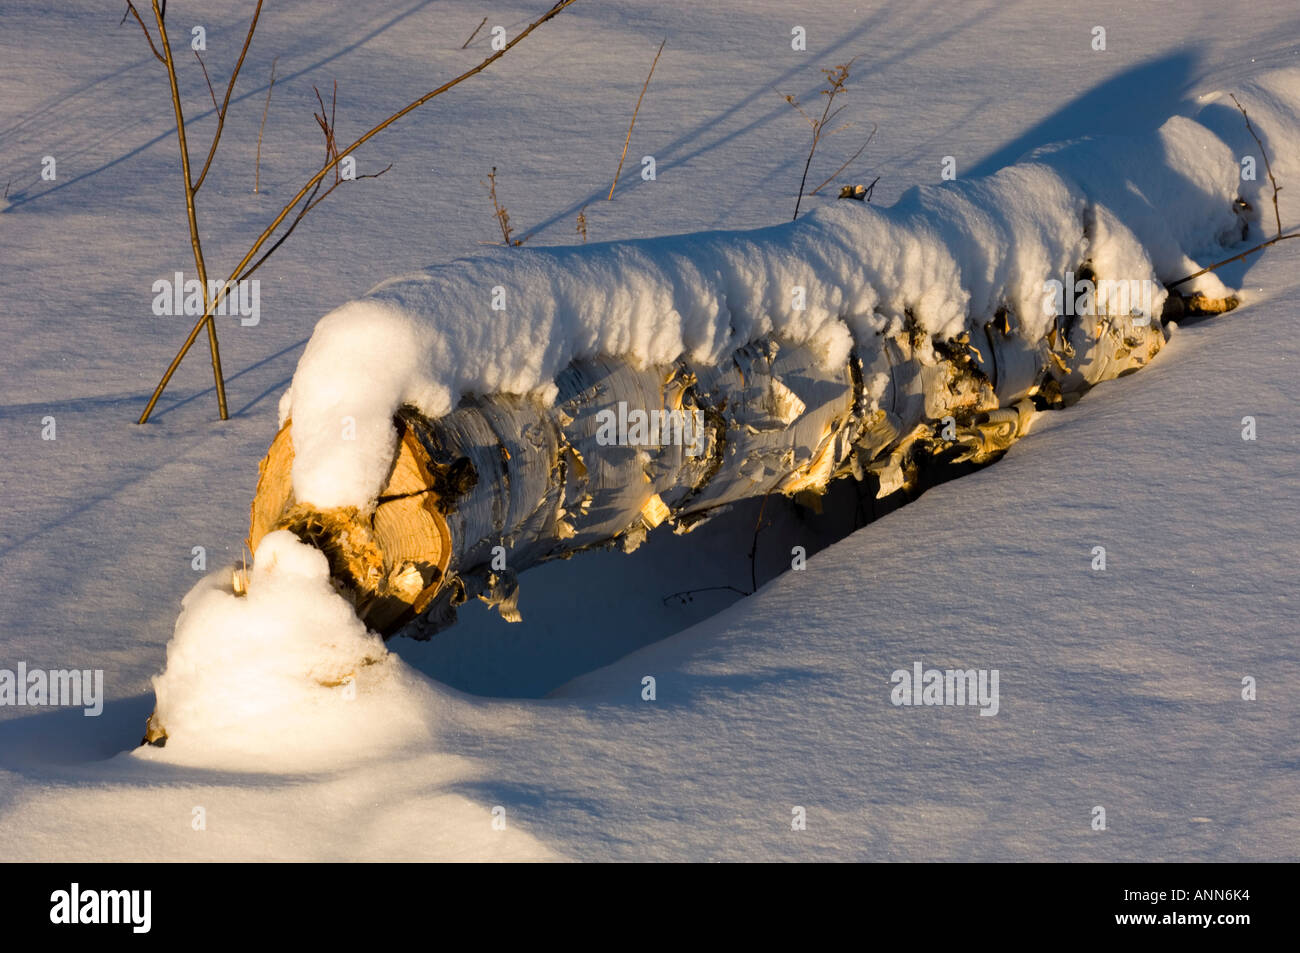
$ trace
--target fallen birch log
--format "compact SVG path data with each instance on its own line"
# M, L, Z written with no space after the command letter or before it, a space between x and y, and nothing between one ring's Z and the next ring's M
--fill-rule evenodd
M208 576L187 597L145 739L161 744L169 718L203 736L187 706L196 692L215 709L226 705L225 683L205 686L204 659L229 672L227 642L255 623L249 666L271 666L284 685L340 686L376 661L375 633L426 637L453 621L457 605L478 596L517 620L517 575L530 566L604 545L632 549L655 527L686 533L736 501L778 492L814 506L833 480L854 477L884 496L915 485L925 460L989 462L1026 433L1037 411L1071 404L1090 387L1147 366L1164 344L1169 320L1230 310L1238 301L1212 271L1257 234L1263 185L1241 174L1239 157L1263 142L1249 134L1217 131L1212 94L1199 120L1181 114L1137 137L1087 138L1044 149L990 176L911 189L889 208L844 200L772 228L555 248L502 249L388 280L319 321L280 407L280 428L262 465L247 540L256 557L252 575ZM1244 89L1270 137L1291 143L1300 107L1286 73L1267 74ZM261 634L290 640L287 665Z
M394 421L400 435L390 474L372 509L349 507L322 510L293 500L291 426L282 427L262 465L248 539L252 551L267 532L287 528L328 555L334 580L370 628L388 636L406 627L419 639L453 622L456 606L477 595L517 622L517 573L537 563L600 546L636 547L648 531L666 523L684 534L737 500L778 492L814 506L833 478L874 478L880 497L911 486L922 454L979 463L991 460L1026 433L1036 410L1071 402L1090 386L1145 367L1165 343L1162 322L1136 314L1058 317L1045 337L1027 341L1004 312L987 322L973 341L968 333L937 347L908 331L854 346L846 364L826 370L811 350L769 338L740 347L722 364L699 366L685 360L642 368L611 358L574 362L557 378L558 395L549 407L532 398L502 395L467 400L452 413L434 420L404 406ZM1236 303L1171 297L1176 313L1225 311Z
M1198 268L1191 252L1242 242L1257 219L1261 194L1240 179L1233 150L1206 127L1176 116L1147 137L1072 142L982 179L914 189L888 210L845 200L777 228L486 255L388 281L322 319L299 365L251 507L250 550L271 530L287 529L327 554L335 583L373 631L425 637L453 620L456 606L477 595L517 620L517 574L531 566L597 546L633 547L663 523L683 534L736 501L777 492L813 504L835 478L872 479L881 497L912 486L923 457L986 463L1026 433L1035 411L1072 402L1089 387L1146 366L1165 342L1164 319L1227 310L1237 301L1212 274L1176 293L1161 284ZM357 423L356 433L337 439L340 419Z

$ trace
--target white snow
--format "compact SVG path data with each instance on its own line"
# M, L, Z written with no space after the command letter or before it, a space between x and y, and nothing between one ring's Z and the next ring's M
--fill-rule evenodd
M235 594L231 569L218 570L197 584L183 601L174 637L168 646L165 673L154 680L158 716L181 755L210 762L228 750L256 756L267 766L320 753L354 748L406 721L401 703L362 713L378 694L391 694L402 678L378 635L368 632L347 602L331 587L326 556L282 530L268 535L259 543L243 594Z
M1248 305L1223 319L1184 323L1153 366L1036 421L1035 433L992 468L938 488L826 549L827 524L777 507L758 551L760 584L789 565L789 546L807 543L812 558L747 599L711 591L684 605L663 596L699 585L748 587L755 509L737 511L683 539L656 532L636 554L594 553L523 574L519 626L472 607L433 643L376 645L323 587L319 561L277 538L246 597L225 591L280 396L317 319L387 275L451 261L383 322L392 335L373 389L315 379L309 405L380 420L402 398L449 406L462 390L542 388L567 351L604 346L649 357L676 349L724 348L721 291L741 333L792 319L782 286L817 266L818 293L788 333L810 335L852 312L869 326L913 300L938 330L1079 260L1064 214L1096 200L1112 260L1163 277L1213 257L1226 195L1239 188L1270 230L1266 180L1234 182L1239 157L1256 151L1225 91L1248 106L1282 183L1283 223L1300 221L1295 133L1298 14L1289 3L1093 4L1084 15L1048 1L972 3L937 20L929 8L751 1L577 4L500 63L359 154L359 171L394 170L331 196L263 269L260 325L220 324L233 419L219 425L201 341L146 428L131 422L188 326L149 314L152 281L189 267L169 100L144 41L96 3L69 0L59 15L0 0L0 178L13 183L0 225L0 666L103 668L108 699L100 718L72 709L0 708L0 857L7 859L649 859L1296 860L1300 842L1294 584L1300 562L1297 242L1286 242L1217 273ZM201 206L210 260L226 260L279 209L317 157L311 87L340 79L341 120L351 131L482 56L458 47L484 13L467 3L409 4L361 25L350 3L297 0L264 15ZM881 131L843 181L880 180L871 210L819 197L799 226L565 251L584 207L593 241L766 226L790 216L807 129L777 93L813 100L823 67L858 55L845 118ZM891 706L889 674L914 663L1000 669L1000 712ZM602 320L547 311L561 260L632 283L605 289ZM624 175L613 203L603 198L650 57L670 37L638 118L629 158L656 155L657 181ZM479 181L494 164L512 221L538 229L525 248L479 253L494 227ZM242 42L243 4L205 11L215 83ZM1135 136L1128 149L1087 142L1041 154L1000 178L973 180L1049 143L1109 133ZM256 197L250 171L271 57L280 57ZM136 746L158 686L174 739L163 749ZM185 78L198 143L213 126L201 77ZM658 296L682 315L659 336L632 296ZM375 479L361 466L319 498L360 498ZM507 270L508 311L481 295L494 261ZM847 133L823 143L823 177L858 146ZM723 271L705 274L670 253L687 246ZM501 22L523 23L538 5L510 0ZM957 157L958 183L935 187L944 155ZM350 699L335 681L369 656ZM789 51L790 23L808 28L808 53ZM1108 25L1109 51L1088 48L1093 23ZM568 305L593 303L577 285L558 288ZM380 348L362 334L357 359L378 362ZM58 157L58 181L38 177L44 155ZM1090 829L1093 806L1107 807L1109 830ZM807 808L808 830L791 831L792 807ZM1107 547L1107 571L1089 569L1095 545ZM1241 700L1242 677L1258 679L1258 700ZM565 328L556 340L507 332ZM657 700L642 701L644 676L656 677ZM41 440L44 417L57 419L57 440Z

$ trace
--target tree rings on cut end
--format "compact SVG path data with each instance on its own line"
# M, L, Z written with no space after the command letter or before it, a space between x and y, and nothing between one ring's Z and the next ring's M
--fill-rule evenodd
M442 584L451 556L451 539L447 524L438 506L433 465L424 448L399 418L396 422L400 435L392 469L373 509L345 508L322 510L295 501L292 488L293 448L289 422L280 430L260 465L257 490L250 509L249 549L254 552L261 539L272 530L286 529L326 554L334 583L354 604L361 619L374 630L388 637L426 609Z

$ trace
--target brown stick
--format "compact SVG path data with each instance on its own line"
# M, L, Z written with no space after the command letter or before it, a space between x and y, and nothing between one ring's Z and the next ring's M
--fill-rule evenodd
M218 124L212 140L204 166L194 187L196 193L203 183L214 156L221 137L230 100L236 80L250 45L261 11L263 0L257 0L257 4L242 48L228 84L222 105L218 111Z
M219 109L215 96L215 92L205 65L198 50L193 50L194 54L200 65L215 111Z
M278 57L273 59L271 70L270 79L263 115L259 129L255 166L255 194L260 191L260 155L265 124L269 109L275 78L275 69Z
M527 27L500 50L485 58L480 64L431 91L390 116L364 134L338 156L314 175L285 206L261 234L231 273L230 279L220 288L214 301L208 306L209 311L218 306L234 283L245 274L243 270L298 203L305 197L344 156L350 154L385 128L417 108L485 69L508 52L539 26L549 21L577 0L559 0L548 11ZM146 422L153 408L209 316L205 315L195 326L167 369L152 395L138 422L142 424Z
M1243 259L1252 254L1277 243L1281 241L1300 237L1300 232L1280 235L1274 237L1230 258L1218 262L1166 285L1166 289L1172 289L1202 275L1216 270L1226 265Z
M507 210L500 205L496 192L496 166L491 169L487 183L480 183L488 188L490 197L494 208L494 215L500 228L503 238L503 244L507 246L520 244L511 240L511 231Z
M1235 95L1230 93L1229 95L1242 113L1246 127L1258 145L1273 189L1272 200L1275 213L1276 229L1276 234L1281 237L1282 229L1278 204L1278 193L1280 189L1272 172L1268 157L1262 141L1254 129L1249 119L1248 113L1238 100Z
M462 45L461 50L467 48L469 44L476 36L488 19L489 17L485 16L466 41Z
M822 183L808 193L810 196L815 195L860 156L873 139L878 127L873 123L873 131L867 138L860 149L856 152L830 176Z
M328 120L322 97L317 87L312 86L321 108L321 113L315 118L325 137L326 154L325 161L328 162L338 155L334 131L337 99L337 80L333 87L332 102ZM336 165L335 170L335 182L339 182L340 174Z
M643 98L665 44L666 44L666 36L657 52L635 106L616 173L607 200L612 200L626 155L629 145L637 114Z
M144 33L151 49L151 50L159 62L165 63L164 57L157 49L153 41L152 37L131 0L127 0L127 10L119 24L124 23L128 15L133 15Z
M843 90L851 68L857 57L845 64L841 64L831 69L823 69L829 86L821 92L828 97L822 116L817 120L812 120L790 96L786 98L812 125L812 140L801 179L792 221L797 219L811 163L820 140L822 132L828 122L844 108L831 112L834 99Z
M189 229L194 257L199 280L202 286L206 312L200 324L206 323L218 400L220 419L228 419L226 397L215 324L212 314L215 306L210 299L207 281L206 268L198 228L195 201L196 186L191 184L190 162L185 132L185 123L174 63L158 0L151 0L164 54L174 109L182 167Z

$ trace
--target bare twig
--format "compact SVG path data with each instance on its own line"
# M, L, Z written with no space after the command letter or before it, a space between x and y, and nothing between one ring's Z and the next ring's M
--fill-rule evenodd
M260 155L265 124L269 110L269 106L275 80L275 70L278 57L273 59L264 111L259 130L255 167L255 187L254 192L258 193L260 189Z
M466 49L476 36L482 27L486 23L489 17L485 16L466 41L462 45L461 49Z
M815 119L802 109L793 96L786 95L785 99L809 122L812 132L810 147L801 179L792 221L797 218L805 188L808 172L825 127L844 107L833 110L834 99L846 89L846 83L852 66L856 58L847 63L837 65L829 69L822 69L828 84L819 93L827 97L826 104L820 117Z
M830 183L854 161L858 158L871 142L877 130L876 124L873 124L873 129L861 147L843 164L822 183L808 193L810 196L815 195L823 188Z
M508 214L506 209L500 205L496 191L496 166L491 169L487 182L481 182L488 190L494 209L494 216L501 230L503 242L506 246L520 246L528 238L512 240Z
M166 63L164 58L155 45L152 37L143 21L131 0L127 0L127 9L119 23L119 26L126 21L127 16L133 16L139 24L149 44L151 50L159 62Z
M320 190L323 183L319 182L302 204L297 214L288 227L253 264L244 271L240 278L246 279L254 273L293 233L306 214L321 203L337 188L346 181L353 181L380 177L392 168L392 163L376 173L354 176L349 180L342 179L336 160L342 159L338 154L337 135L335 124L337 101L337 81L333 85L332 100L328 116L319 90L313 86L322 113L313 115L324 136L325 152L324 163L326 167L333 161L335 174L334 183L321 194Z
M325 137L326 154L324 162L328 165L339 156L335 135L335 122L337 99L337 80L333 85L332 101L328 118L326 116L325 104L317 87L312 86L321 107L321 113L317 115L313 114ZM335 185L340 181L340 172L336 161L333 165L335 176Z
M643 98L665 44L666 44L666 36L656 54L634 109L615 177L608 196L608 201L612 199L617 184L630 142L637 114Z
M189 155L185 132L185 123L176 74L175 65L158 0L151 0L168 75L176 123L191 243L198 277L203 289L205 314L199 325L206 324L220 417L223 421L228 418L225 389L215 325L212 315L215 306L210 298L204 258L199 234L195 202L196 186L192 184Z
M715 586L698 588L671 593L663 598L662 603L666 606L670 599L678 599L682 605L692 601L694 594L712 591L729 591L734 592L743 597L753 594L730 585Z
M581 237L583 243L586 243L588 235L588 224L585 212L586 205L579 211L576 221L576 231Z
M219 109L216 99L214 90L206 67L198 50L193 50L195 56L199 63L215 110Z
M258 0L241 51L231 75L222 103L218 111L218 123L203 168L193 187L195 192L201 188L213 159L222 134L231 96L239 73L252 40L264 0ZM159 23L163 17L160 13Z
M1232 257L1215 263L1200 270L1166 285L1166 289L1172 289L1193 279L1214 271L1228 264L1244 259L1250 255L1263 249L1288 239L1300 238L1300 232L1295 232L1274 237Z
M846 105L842 105L827 115L821 120L820 125L823 128L830 125L833 120L846 108ZM852 123L846 123L845 125L831 132L825 134L827 138L852 126Z
M510 245L510 230L508 214L500 205L496 193L496 167L493 167L489 175L487 185L492 203L494 207L494 215L501 230L504 244Z
M1282 235L1282 228L1278 203L1278 194L1281 190L1272 172L1267 153L1260 138L1251 124L1247 111L1237 99L1235 95L1230 93L1231 97L1243 116L1246 127L1258 145L1272 188L1272 200L1275 213L1276 231L1277 237Z
M488 68L531 34L535 29L552 19L578 0L560 0L511 40L500 50L495 51L476 66L432 90L391 115L362 135L330 163L316 173L289 201L253 243L242 259L231 272L229 280L221 285L214 300L207 305L209 313L216 308L239 279L247 276L246 268L257 256L262 247L301 201L314 190L342 156L351 154L383 130L414 110ZM146 422L156 403L201 330L210 318L209 314L201 318L191 331L156 387L138 422L142 424Z
M756 557L758 548L759 536L764 526L762 521L767 502L771 495L771 489L764 496L755 525L751 548L748 555L751 563L751 594L757 591L756 574Z
M1278 202L1278 194L1281 190L1272 172L1267 153L1260 138L1251 124L1247 111L1233 94L1229 94L1242 114L1247 128L1258 145L1272 188L1272 202L1275 214L1276 232L1275 236L1240 253L1206 267L1166 285L1166 289L1171 289L1234 262L1245 259L1249 255L1285 240L1300 238L1300 232L1283 233Z
M731 585L724 585L694 588L671 593L662 600L665 605L672 599L678 599L681 604L693 601L693 594L712 591L732 591L743 597L750 596L757 592L756 569L756 559L758 548L759 536L762 530L771 524L762 522L767 502L773 492L769 490L763 498L755 524L752 542L748 557L751 567L751 590L747 592Z
M816 120L807 113L804 110L792 94L786 94L782 96L783 100L796 109L811 126L815 128Z

